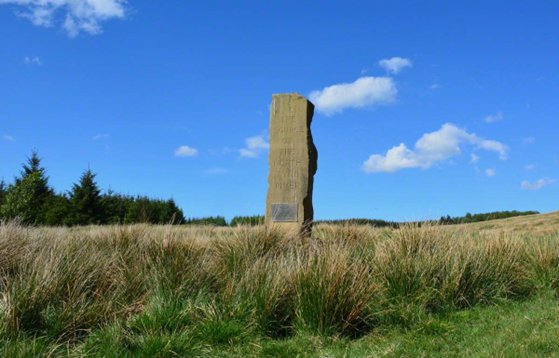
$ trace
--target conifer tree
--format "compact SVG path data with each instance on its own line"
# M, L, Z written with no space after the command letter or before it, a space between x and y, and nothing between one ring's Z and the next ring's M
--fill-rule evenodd
M41 164L42 159L38 156L38 150L34 149L32 152L32 156L27 158L27 163L23 163L23 169L20 173L21 176L15 180L16 184L23 179L31 175L31 174L38 173L38 179L37 186L35 190L37 196L44 201L49 197L53 195L54 191L50 187L48 183L49 178L46 174L46 170Z
M16 183L9 186L5 196L4 203L0 208L0 216L4 219L12 220L11 219L19 218L23 223L30 224L38 224L37 219L42 205L39 205L39 199L36 193L37 189L40 185L41 180L40 173L36 172L28 175L22 178Z
M103 209L101 192L96 183L95 178L97 174L92 172L89 168L82 174L78 183L73 185L69 200L71 211L68 224L73 225L78 225L101 224L103 217Z
M4 210L6 214L6 218L12 219L19 216L25 223L39 224L43 224L45 215L54 196L54 191L49 185L48 181L49 177L46 174L46 170L41 164L41 159L38 154L38 150L33 150L32 155L23 166L20 176L15 178L15 183L9 186L4 200L8 203L9 196L9 207ZM21 213L16 211L21 209Z
M123 223L126 214L128 209L129 203L132 199L126 196L116 193L110 188L103 196L102 201L103 202L104 214L103 222L107 224L114 224Z
M64 194L57 194L50 200L46 206L47 207L43 217L43 224L50 226L70 225L69 219L70 211L71 210L69 201L68 197Z
M176 204L173 198L161 203L162 209L160 212L159 224L179 224L184 223L185 220L183 212Z

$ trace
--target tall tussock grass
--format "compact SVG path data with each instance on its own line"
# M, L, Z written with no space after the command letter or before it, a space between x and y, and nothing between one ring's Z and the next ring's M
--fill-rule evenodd
M532 238L504 232L478 233L425 224L420 226L412 224L395 229L375 229L368 226L346 225L316 225L311 237L302 237L275 227L189 228L140 225L66 229L26 227L12 222L0 224L0 342L25 337L44 337L57 343L104 342L108 345L140 346L138 335L157 341L172 333L177 340L175 349L191 352L207 344L217 345L241 342L247 337L282 337L304 332L321 335L361 335L384 325L413 323L425 315L511 299L521 299L543 289L559 290L559 242L556 234Z

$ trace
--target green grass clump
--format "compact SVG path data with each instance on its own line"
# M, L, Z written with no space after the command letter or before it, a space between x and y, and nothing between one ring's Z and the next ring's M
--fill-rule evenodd
M229 228L201 227L183 228L145 225L78 228L32 228L13 223L0 224L0 356L20 357L140 357L223 356L293 356L406 355L403 347L418 356L441 343L438 337L446 337L458 347L461 343L455 327L466 327L465 316L488 325L485 316L499 313L495 320L509 321L514 312L502 311L503 303L525 312L536 301L555 311L559 282L559 242L557 233L533 236L506 232L482 233L430 225L405 225L395 229L379 229L355 225L317 225L311 237L300 237L273 227L262 226ZM555 348L548 334L542 334L518 348L518 352L552 352ZM486 347L478 346L470 352L492 352ZM553 330L553 321L541 326ZM450 344L444 352L453 355ZM519 333L526 329L518 323ZM540 314L549 318L549 310Z

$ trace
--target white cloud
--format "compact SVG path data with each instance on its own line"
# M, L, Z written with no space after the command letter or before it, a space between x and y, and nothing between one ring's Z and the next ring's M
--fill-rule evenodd
M360 73L362 74L360 75L362 75L366 74L369 70L369 68L364 68L366 69L362 69Z
M30 57L26 56L24 59L24 63L29 66L41 66L43 65L41 60L40 58L36 56L34 57ZM0 4L1 2L3 0L0 0Z
M115 18L123 19L126 15L127 5L127 0L0 0L0 5L4 4L15 5L23 9L16 11L16 15L29 19L35 26L52 27L56 23L61 23L64 29L70 37L75 37L83 32L93 35L101 33L102 29L101 22Z
M492 177L496 176L496 171L493 169L486 169L486 171L485 172L488 177Z
M526 165L525 168L527 171L533 170L537 167L533 164L529 164L531 165Z
M15 140L16 139L12 136L8 135L3 135L2 138L7 141L14 142Z
M92 136L92 140L106 139L109 138L109 134L99 134L93 137Z
M210 168L203 171L204 174L209 175L223 175L229 173L229 170L224 168L217 167L215 168Z
M342 113L345 108L358 108L373 107L379 105L385 105L394 102L397 94L397 90L393 79L389 77L362 77L351 83L344 83L326 87L324 89L311 92L309 96L310 100L314 103L318 111L328 116L331 116L337 113Z
M407 67L412 67L412 63L409 59L397 57L394 57L390 59L383 59L378 62L379 66L380 66L385 69L388 73L394 74L398 74L401 70Z
M192 148L186 145L184 145L180 147L175 151L175 156L180 157L190 157L197 156L198 154L198 150L194 148Z
M461 146L466 145L472 145L476 149L483 149L499 153L500 160L503 160L507 158L508 147L500 142L489 140L479 137L475 134L471 134L449 123L443 125L440 130L430 133L424 134L415 144L414 150L408 149L404 143L394 147L386 152L386 156L375 154L370 156L368 160L363 163L362 170L369 173L382 172L393 172L407 168L421 168L426 169L438 162L442 162L450 158L461 154Z
M269 149L269 144L264 137L264 135L258 135L247 138L245 141L247 147L240 150L240 156L248 158L255 158L259 157L260 153L265 150Z
M502 112L498 112L494 115L485 116L484 121L488 123L492 123L503 120L504 118Z
M543 178L532 183L528 181L522 181L521 184L521 188L527 190L538 190L545 186L556 183L556 179Z
M473 153L471 153L471 159L470 163L474 163L475 164L479 162L480 159L481 158Z
M440 88L443 86L439 85L441 84L436 83L432 84L429 88L432 90L435 90Z
M536 139L533 137L525 137L527 138L523 138L522 140L524 144L531 144L535 143Z

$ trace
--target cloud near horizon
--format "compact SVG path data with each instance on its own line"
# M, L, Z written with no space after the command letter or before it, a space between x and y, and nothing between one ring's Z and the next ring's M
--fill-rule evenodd
M412 63L410 59L398 57L394 57L390 59L383 59L378 62L379 66L383 68L389 73L393 74L397 74L403 70L403 69L408 67L412 67Z
M462 151L461 147L465 145L472 145L476 149L482 149L497 152L501 160L506 160L508 153L508 146L497 141L489 140L479 137L475 134L471 134L459 128L452 124L448 123L443 125L441 129L437 131L425 134L415 143L414 150L408 149L404 143L389 149L385 155L373 154L362 166L362 170L368 173L375 173L382 172L389 173L408 168L418 168L427 169L436 163L445 161L452 157L460 155Z
M175 152L175 156L178 157L190 157L197 156L198 154L198 150L194 148L192 148L186 145L182 145L184 146L180 146Z
M374 77L366 76L357 79L355 82L338 84L327 87L321 90L312 91L309 95L309 99L315 104L317 111L329 116L342 112L347 108L368 108L380 105L386 105L395 102L396 96L398 92L395 84L392 78L388 77Z
M522 181L521 184L521 188L525 190L538 190L544 187L545 186L556 183L556 179L544 178L541 179L531 183L528 181Z
M250 137L245 140L246 148L240 149L239 152L242 157L251 158L258 158L261 152L265 150L269 149L269 144L264 137L264 134L258 135Z
M92 35L103 33L101 23L111 19L125 19L128 6L127 0L0 0L0 5L4 4L17 6L23 10L16 10L16 15L30 20L35 26L46 27L52 27L57 23L61 23L62 28L65 30L69 37L75 37L83 32Z

